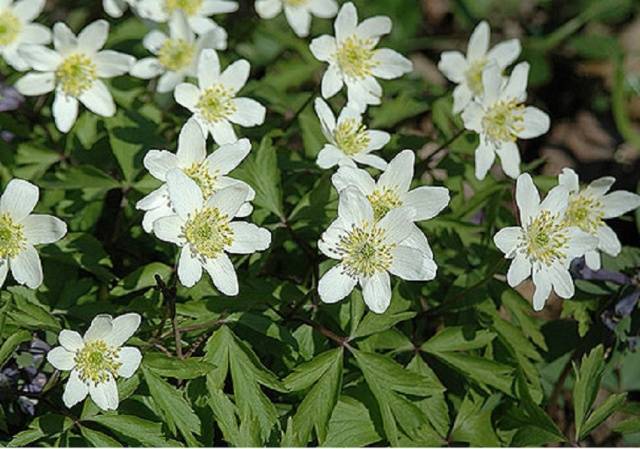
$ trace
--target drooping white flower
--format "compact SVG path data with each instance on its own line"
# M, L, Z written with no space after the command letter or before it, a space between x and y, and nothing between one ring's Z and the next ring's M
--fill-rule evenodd
M483 95L484 91L482 73L488 66L495 65L502 71L514 62L521 53L521 45L519 39L512 39L498 44L489 51L490 37L490 27L486 21L482 21L477 26L469 39L466 56L458 51L447 51L442 53L438 66L439 70L451 81L457 85L453 93L454 104L453 113L459 113L470 103L472 99Z
M600 251L612 256L617 256L621 250L621 244L615 232L603 220L618 217L640 207L640 195L626 191L616 191L608 193L616 179L612 177L604 177L597 179L581 190L578 176L572 169L564 168L559 178L559 184L567 188L570 193L568 204L564 217L565 222L567 226L575 226L597 238L598 242L596 249L589 251L585 254L585 261L588 267L594 270L600 269L601 265Z
M141 323L141 316L135 313L130 313L113 318L109 315L96 315L83 337L77 332L63 329L58 336L59 346L52 349L47 355L47 360L58 370L71 372L63 396L63 401L69 409L82 401L89 395L95 404L102 410L116 410L119 404L118 390L116 383L117 377L130 378L139 367L142 357L140 351L134 347L123 346L126 341L135 333Z
M507 274L507 279L510 286L515 287L532 275L535 288L533 299L533 307L537 311L542 309L552 290L562 298L571 298L576 290L569 271L571 261L594 249L598 242L596 238L574 226L567 226L563 219L567 208L569 192L564 186L557 186L551 190L542 202L529 174L524 173L518 177L516 185L516 201L519 211L521 226L503 228L494 237L495 244L504 253L506 258L513 260Z
M382 158L370 153L384 147L390 141L390 136L387 132L376 130L368 130L362 122L362 114L350 107L345 107L341 112L337 120L330 107L322 99L317 98L315 102L315 110L321 124L322 131L328 142L318 154L317 163L323 170L337 165L355 167L357 163L371 166L382 170L386 168L387 164Z
M154 222L154 233L161 240L175 244L181 248L178 265L178 277L184 286L191 287L201 279L203 269L207 271L217 289L227 296L237 295L239 290L237 276L233 265L227 254L249 254L267 249L272 241L270 232L251 223L233 220L249 196L249 192L244 185L238 184L219 190L206 200L196 182L179 170L175 169L168 172L166 177L170 198L177 215L160 218Z
M338 3L334 0L256 0L255 5L256 11L261 18L266 19L271 19L278 15L284 9L285 16L290 26L299 37L307 37L309 34L312 16L328 19L334 17L338 10Z
M367 171L352 167L343 166L332 176L332 183L339 193L351 186L357 187L368 199L374 212L374 218L377 222L392 210L402 207L410 207L414 209L413 222L428 220L436 216L449 204L450 196L448 189L443 187L423 186L410 190L414 170L415 156L412 150L403 150L392 160L376 182ZM409 224L411 229L409 237L401 244L419 249L431 259L433 259L433 255L426 236L414 222ZM437 265L432 261L430 279L435 277Z
M31 214L39 199L39 191L38 187L24 180L15 179L10 181L0 199L0 288L4 284L9 270L17 282L35 290L43 283L43 272L40 258L34 245L54 243L64 237L67 231L66 223L55 217L47 215Z
M529 67L529 63L520 63L514 69L506 83L501 73L501 69L496 66L488 67L483 73L483 85L484 91L482 97L470 103L462 114L465 128L477 132L481 140L475 152L475 167L476 177L482 181L494 162L496 154L500 157L503 170L508 176L515 179L519 176L521 157L515 140L535 138L547 132L550 125L549 116L538 108L524 105Z
M227 32L209 17L213 15L229 13L237 11L239 6L237 2L228 0L139 0L137 8L141 17L160 23L164 23L170 20L173 13L177 11L182 11L187 17L189 25L194 32L198 34L203 34L213 31L223 36L226 43Z
M220 69L220 63L216 52L211 49L206 49L201 52L197 70L198 86L188 83L182 83L176 87L174 94L176 101L181 105L191 111L205 134L210 133L216 143L221 145L235 142L237 137L232 124L236 124L244 127L253 127L263 123L266 115L266 108L251 98L236 97L238 93L247 82L250 70L250 63L243 59L230 64L222 73Z
M369 105L379 105L382 97L382 89L376 78L387 79L397 78L413 70L412 62L395 51L388 49L375 49L380 39L391 31L392 24L390 19L385 16L372 17L358 24L357 10L352 2L342 5L334 24L335 36L324 35L314 39L310 46L311 51L318 60L326 62L330 65L322 78L321 95L326 99L333 97L346 85L349 106L363 113Z
M45 94L55 90L55 98L53 104L53 114L57 128L64 133L68 132L75 122L78 114L78 101L97 115L108 117L115 115L116 108L111 94L101 79L122 75L128 72L135 60L132 56L110 50L101 50L108 38L109 24L103 20L98 20L85 27L76 37L66 24L60 22L55 24L53 29L55 50L39 45L26 45L21 47L21 53L34 70L17 81L16 87L20 93L29 96L35 96Z
M131 75L144 79L149 79L160 76L156 90L161 93L171 92L187 77L195 77L197 73L197 64L202 50L207 48L222 49L226 48L226 40L221 40L220 36L213 31L207 33L196 38L193 32L189 27L183 13L177 12L172 17L169 23L169 36L158 30L153 30L144 37L143 44L146 49L156 56L142 59L136 62L131 70Z
M45 0L6 0L0 0L0 55L10 66L19 71L27 71L31 66L19 53L20 47L27 44L45 45L51 43L51 31L46 27L37 23L33 23L34 19L39 16L45 6Z
M358 283L362 287L364 300L368 307L376 313L382 313L388 308L391 298L390 273L403 279L421 281L432 279L434 270L434 263L431 255L420 249L404 243L410 235L416 210L406 206L393 209L377 222L373 210L369 201L358 188L351 186L344 189L339 195L338 217L323 234L318 244L319 249L327 256L338 261L336 265L324 274L319 283L318 290L321 300L326 303L335 303L347 297Z
M110 16L114 18L118 18L122 17L127 8L131 7L133 9L137 7L138 0L103 0L103 8L106 13Z
M147 153L144 159L144 165L153 177L163 182L162 186L152 192L138 202L136 207L145 212L142 224L145 231L149 233L153 232L153 223L159 218L174 215L176 213L172 207L166 182L168 172L174 169L179 169L196 182L201 189L205 200L212 196L216 191L232 185L241 185L248 190L247 202L243 204L236 216L244 217L250 215L253 209L249 202L255 198L255 191L246 183L225 176L238 166L249 153L251 145L248 139L242 139L232 144L223 145L207 157L206 140L199 125L192 118L183 127L179 136L178 147L176 154L163 150L152 150Z

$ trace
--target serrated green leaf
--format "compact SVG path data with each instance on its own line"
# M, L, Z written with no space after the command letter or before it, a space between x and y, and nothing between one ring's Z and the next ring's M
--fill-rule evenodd
M80 431L81 435L94 447L122 447L122 445L116 440L102 432L97 431L85 426L81 426Z
M181 360L182 359L171 358L163 354L157 353L147 353L143 360L143 365L155 373L163 377L169 377L177 379L194 379L205 375L212 371L216 366L197 357Z
M576 379L573 390L574 416L577 435L582 435L582 430L590 410L595 400L600 384L604 370L604 349L602 345L599 345L590 352L590 354L583 357L579 368L574 366L575 370Z
M162 434L162 424L130 415L98 415L88 418L86 421L97 423L116 432L141 443L146 446L166 447L171 446Z

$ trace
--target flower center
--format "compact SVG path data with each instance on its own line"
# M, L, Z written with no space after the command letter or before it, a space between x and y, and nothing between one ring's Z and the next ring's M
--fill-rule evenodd
M393 189L386 186L382 188L374 190L367 198L368 198L372 206L374 213L374 217L376 221L380 220L382 218L391 210L402 206L403 203L396 191Z
M335 132L335 138L338 146L346 155L353 156L367 149L371 140L365 126L361 124L361 122L353 118L349 118L340 122L337 126Z
M594 235L603 224L604 213L603 210L604 205L600 200L589 195L583 194L575 194L570 197L568 206L565 213L564 222L565 226L575 226L579 228L583 231Z
M216 84L206 89L202 94L196 106L203 118L210 123L218 122L227 118L231 115L236 112L237 108L233 100L234 96L232 91L221 84Z
M234 239L234 233L229 224L229 219L227 215L223 214L216 208L206 207L198 212L186 222L183 228L183 233L186 239L191 245L195 252L202 256L210 258L216 258L219 254L223 252L224 248L232 244Z
M558 214L553 214L547 210L542 210L527 228L524 244L525 251L531 260L548 266L557 261L563 261L565 257L565 251L568 241L567 228L558 218Z
M362 39L353 35L343 41L336 54L336 60L342 71L349 77L358 79L362 79L371 75L373 68L378 64L373 60L374 52L373 48L374 42L370 39Z
M22 29L22 23L18 17L9 9L6 9L0 12L0 46L5 46L10 44L15 41Z
M341 237L337 247L336 252L342 256L341 264L344 272L352 277L370 277L375 274L387 270L391 265L393 261L393 257L392 252L396 245L385 242L385 230L374 225L364 222L358 227L354 226L350 232Z
M15 257L24 249L26 241L23 225L14 222L12 218L7 214L0 214L0 259L7 259Z
M218 177L218 173L211 173L209 169L208 164L205 162L200 164L195 163L185 170L185 174L197 183L202 191L205 198L209 198L216 190L216 185Z
M284 4L288 6L294 7L298 7L303 6L307 4L309 0L284 0Z
M187 67L192 63L195 50L195 46L183 39L167 39L163 44L159 51L158 55L159 63L169 70L176 71Z
M166 0L166 11L171 15L174 11L178 10L182 10L187 16L192 16L196 14L200 9L204 0Z
M97 77L97 69L95 64L89 57L82 53L74 53L69 56L60 64L55 73L58 85L67 94L74 97L78 97L92 86Z
M486 58L482 58L473 62L469 67L465 73L466 80L469 87L475 96L481 96L484 90L483 88L482 77L483 71L487 63Z
M95 384L103 383L107 381L110 375L115 378L119 369L122 365L119 359L120 348L110 346L103 340L94 340L89 342L76 354L74 359L80 379L86 382L89 381Z
M517 138L517 134L523 131L524 115L524 107L521 103L514 99L496 101L488 110L483 117L482 124L485 132L490 140L496 142L515 141Z

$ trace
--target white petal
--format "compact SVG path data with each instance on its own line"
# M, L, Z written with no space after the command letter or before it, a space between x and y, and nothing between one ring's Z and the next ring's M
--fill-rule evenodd
M73 370L71 372L62 397L64 403L67 408L71 408L85 399L88 393L88 386L80 379L77 371Z
M510 76L503 93L503 98L514 98L523 101L526 97L526 92L529 70L530 65L526 62L522 62L515 66Z
M103 48L108 36L109 26L108 22L105 20L97 20L85 27L78 36L78 47L89 53L93 53L98 51Z
M510 40L502 42L493 47L487 54L487 59L494 62L503 69L511 65L517 59L521 52L521 45L519 39L510 39Z
M266 19L271 19L277 16L281 12L282 8L282 0L256 0L255 4L255 8L257 13L261 18Z
M237 110L229 117L229 121L244 127L251 127L263 124L264 123L266 112L266 108L256 101L249 98L237 98L233 100Z
M335 54L337 50L336 41L333 36L323 35L314 39L313 39L310 45L310 50L313 55L317 59L321 61L326 62Z
M433 259L426 254L419 250L408 246L400 245L393 252L393 261L391 266L388 271L404 280L415 281L425 281L434 279L436 275L437 267Z
M410 234L413 228L410 226L414 219L415 212L413 208L405 207L390 210L378 223L379 227L385 230L385 240L390 243L399 243L406 239Z
M353 3L349 2L343 5L340 9L334 24L336 39L340 42L355 33L358 20L356 9Z
M220 62L216 51L212 49L204 49L200 55L199 59L197 72L198 76L198 85L200 89L205 89L219 82L220 74Z
M527 257L522 254L518 254L513 260L508 271L507 276L508 284L512 287L516 287L526 279L531 276L532 266Z
M233 243L227 248L227 252L235 254L250 254L259 251L263 251L267 249L271 243L271 234L267 229L258 227L255 224L243 222L232 222L230 226L234 233Z
M248 139L243 138L236 142L231 144L222 145L206 159L210 171L216 171L221 174L225 175L229 173L239 165L246 157L249 153L252 145Z
M160 50L165 42L168 38L164 33L158 30L151 30L143 39L143 45L150 53L157 54Z
M124 378L130 378L135 372L138 368L141 362L142 358L142 354L137 348L133 347L122 347L119 352L119 360L121 364L120 368L118 370L118 376Z
M119 402L117 386L113 377L110 373L106 382L97 384L89 384L89 393L94 403L101 409L105 411L116 410L118 406Z
M230 122L226 120L222 120L209 126L212 136L214 140L218 145L222 145L234 143L238 140L235 132Z
M62 330L59 335L58 338L60 345L69 351L73 352L81 350L84 345L84 342L81 335L77 332L69 330Z
M493 146L482 139L481 138L478 146L475 151L475 175L478 180L483 180L495 161L496 154Z
M246 185L236 184L220 190L214 193L207 203L208 206L217 208L221 213L226 215L234 218L240 208L247 200L251 192L248 190Z
M62 61L60 54L55 51L41 45L23 45L19 47L19 53L28 63L31 67L37 71L44 72L54 72Z
M154 57L150 57L139 60L132 67L130 71L131 75L137 78L146 79L151 79L156 77L164 73L165 69L160 63L158 59Z
M10 260L11 271L14 278L19 284L25 285L32 289L37 289L41 284L43 280L43 276L42 267L39 255L34 247L28 244L25 249L16 256Z
M110 78L128 73L135 62L135 58L129 55L111 50L104 50L96 54L94 58L94 62L97 68L97 73L100 78Z
M178 160L176 154L170 152L165 150L150 150L145 156L143 162L145 167L153 177L161 181L166 181L166 176L169 171L178 167Z
M339 168L337 172L332 177L332 183L338 192L340 192L350 186L357 186L361 192L366 195L372 194L376 186L375 181L367 171L351 167L344 166Z
M591 251L587 251L585 254L585 262L588 268L592 270L596 271L601 269L601 260L600 253L596 250Z
M556 186L550 191L540 205L540 208L544 210L548 210L553 213L562 213L567 206L568 201L569 193L563 186Z
M549 271L548 271L554 291L561 297L565 299L571 298L575 292L575 288L569 271L557 265L553 265Z
M388 80L397 78L413 70L413 64L411 61L395 51L388 49L380 49L375 52L373 59L377 64L373 67L372 72L376 77Z
M522 235L522 228L513 226L515 227L507 227L502 229L495 234L493 239L496 247L506 255L509 255L514 249L517 246Z
M126 313L128 314L121 315L112 320L112 331L105 337L105 342L111 346L120 347L136 332L141 322L141 316L136 313Z
M396 191L401 194L408 191L413 177L414 171L415 155L413 151L409 150L404 150L394 157L388 165L386 170L380 177L378 181L378 187L387 187Z
M520 174L520 167L521 159L518 147L515 142L507 142L502 145L496 152L500 159L503 170L505 174L513 179L517 179Z
M550 279L547 278L548 274L538 271L534 271L533 276L533 280L535 288L533 299L533 307L535 311L541 311L543 308L547 299L548 299L552 289L552 285Z
M17 179L13 179L8 184L4 192L0 198L0 213L8 213L14 221L21 221L31 213L37 204L39 197L39 190L37 186L27 181Z
M538 191L533 182L532 178L527 172L519 176L516 183L516 202L520 212L521 223L526 226L534 216L538 214L540 203L540 196Z
M358 226L365 221L370 222L373 220L373 210L368 200L360 190L355 187L348 187L340 193L338 211L338 215L346 227L350 227L354 225Z
M46 94L54 90L55 86L55 76L53 72L47 72L43 73L28 73L16 82L15 87L21 94L28 96L34 96Z
M346 274L340 264L338 264L325 273L320 280L318 286L318 292L321 300L325 303L331 304L342 300L351 293L357 282L357 280Z
M112 117L116 111L116 107L112 96L104 83L100 80L96 80L90 89L84 92L78 99L91 111L98 115L106 117Z
M391 300L390 275L385 271L376 274L369 278L365 278L363 281L363 297L366 304L374 313L380 314L386 312Z
M237 296L239 289L237 275L234 267L227 255L223 252L217 259L206 259L205 268L217 289L226 296Z
M53 40L54 46L56 51L62 53L67 53L77 47L77 39L75 35L64 22L56 22L53 27Z
M154 225L156 221L162 218L174 215L173 210L168 206L164 207L158 207L150 210L145 213L143 218L142 225L145 232L150 233L154 232ZM179 229L175 232L179 233ZM178 242L173 241L174 244ZM180 218L180 222L183 222ZM180 239L180 245L182 242ZM178 237L174 237L177 239Z
M469 39L467 50L467 60L477 60L483 58L487 52L490 38L490 29L488 24L486 21L482 21L477 25Z
M239 7L238 3L234 1L222 0L203 0L199 10L199 14L205 16L220 14L231 13L237 11Z
M610 176L606 176L597 179L590 183L587 188L590 194L594 195L599 197L604 195L608 192L615 182L615 178Z
M173 14L170 18L168 23L170 36L174 39L179 39L187 42L192 43L194 39L194 34L191 30L186 16L182 11L178 11Z
M324 74L322 79L321 86L321 92L322 96L326 99L330 98L337 94L342 88L344 84L344 80L342 74L339 69L336 65L330 65Z
M316 162L320 168L327 169L333 167L337 165L343 160L348 158L344 153L332 145L326 145L318 154Z
M479 134L483 132L483 127L482 122L484 115L484 111L480 105L476 102L470 102L464 109L461 116L463 120L466 129L474 131Z
M168 71L163 74L159 78L157 86L157 93L166 93L174 91L177 86L184 81L185 77L184 72L172 72Z
M567 259L567 266L574 258L581 257L587 253L586 252L594 250L598 247L598 237L592 235L583 231L576 227L571 227L567 230L569 242L565 251Z
M550 124L550 118L546 113L535 107L529 106L524 109L523 124L523 131L518 133L518 137L525 139L534 138L543 135L549 130Z
M604 218L615 218L640 207L640 195L635 194L627 191L615 191L604 196L602 200L604 204L603 213L604 211Z
M234 94L244 87L250 75L250 66L249 62L243 59L234 62L225 69L220 76L220 82L226 87L232 90Z
M378 156L371 154L356 154L353 159L357 162L361 164L370 166L379 170L385 170L388 165L385 160Z
M566 188L572 193L580 191L579 177L573 169L569 168L563 168L562 172L558 177L558 183Z
M182 228L184 224L184 220L175 215L157 218L153 223L153 232L160 240L172 243L181 246L184 242L182 235Z
M598 244L599 249L600 249L611 256L615 257L620 253L622 248L621 243L616 234L608 225L603 225L598 228L597 235L599 241Z
M13 14L19 18L23 23L32 21L39 16L43 9L45 4L45 0L19 0L14 3L12 10Z
M335 17L338 11L338 3L334 0L309 0L308 6L313 15L324 19Z
M453 90L453 98L454 102L453 107L453 113L457 114L464 110L469 105L473 98L473 93L470 89L466 84L460 84ZM473 129L471 128L465 122L465 126L468 129ZM475 127L480 128L481 122ZM481 117L476 115L475 117Z
M78 100L61 92L57 92L55 96L52 108L56 126L62 133L67 133L73 126L77 118L78 112Z
M404 200L404 205L415 208L416 213L414 219L417 221L427 220L432 218L439 214L449 204L450 198L450 194L448 189L444 187L435 187L423 186L408 192Z
M55 368L59 370L66 371L72 370L75 366L75 352L68 351L68 350L61 346L59 346L50 350L47 354L47 359L50 364Z
M67 226L63 221L55 217L47 215L30 215L20 222L24 227L24 234L28 243L32 245L53 243L61 239L67 233Z
M364 20L357 26L356 33L361 39L366 40L370 39L376 42L382 36L390 33L392 28L392 23L390 18L386 16L374 16Z
M0 260L0 288L3 286L7 276L9 269L8 265L9 265L7 260Z
M111 315L105 314L100 314L95 317L92 321L89 328L86 332L84 336L84 341L87 342L100 339L104 339L111 333L112 329L112 319Z
M182 168L188 168L195 164L202 163L206 157L206 136L203 134L202 129L195 119L190 119L182 128L179 135L178 144L178 148L176 154L177 158Z
M484 92L482 99L483 104L493 104L497 99L498 101L500 95L507 97L502 90L503 82L504 82L501 69L495 65L490 65L485 68L482 74L482 79Z
M451 81L455 83L461 83L465 81L465 73L468 67L467 61L462 53L455 51L447 51L442 53L438 65L438 69Z
M188 288L192 287L201 279L203 268L201 263L199 260L189 247L183 247L180 253L180 257L178 263L178 277L183 285Z
M292 28L295 33L298 37L305 37L309 35L309 33L311 22L311 16L310 12L306 9L302 7L292 7L288 6L284 8L285 14L287 21Z
M334 113L326 102L320 98L316 98L314 104L314 108L321 125L323 134L327 140L332 140L333 136L336 126L336 119Z
M185 220L193 213L203 207L204 203L203 195L201 190L194 180L190 178L180 170L175 169L168 172L166 176L167 180L167 184L172 205L180 217Z
M177 103L188 109L193 112L196 105L199 99L200 95L200 91L195 85L188 83L182 83L175 87L174 96Z
M374 151L382 148L388 144L391 138L390 134L386 132L377 130L369 130L367 131L370 141L369 145L367 148L367 152Z

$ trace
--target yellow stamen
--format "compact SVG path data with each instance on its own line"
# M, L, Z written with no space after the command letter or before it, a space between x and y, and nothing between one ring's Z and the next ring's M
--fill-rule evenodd
M188 42L183 39L167 39L159 50L158 57L160 64L170 71L177 71L189 67L193 61L193 59L195 52L195 45Z
M350 156L358 154L367 149L371 140L368 132L366 126L362 125L361 122L353 118L348 118L341 121L337 126L335 132L335 137L337 145L344 153Z
M583 192L571 196L565 214L564 222L566 226L575 226L579 228L583 231L594 235L603 224L604 213L603 210L604 205L601 200Z
M360 79L364 79L372 74L372 69L377 66L377 62L373 60L374 52L374 41L370 39L362 39L354 35L347 38L342 44L338 50L335 57L337 62L344 74L351 78Z
M345 273L352 277L369 277L377 273L388 270L393 261L393 250L396 245L386 242L384 229L365 222L354 228L341 238L337 246L336 251L342 258L341 265Z
M166 0L165 9L170 15L177 10L181 10L188 16L192 16L196 14L200 9L204 0Z
M499 142L515 141L518 134L524 130L523 124L524 122L524 107L521 103L514 99L496 101L488 110L483 118L482 122L483 128L490 141Z
M16 40L21 31L23 26L21 21L10 9L6 9L0 12L0 46L7 46Z
M567 228L559 218L558 214L553 214L547 210L543 210L532 221L526 229L523 245L526 253L533 263L538 263L549 266L556 262L563 262L566 257L566 250L568 246L568 235Z
M7 259L15 257L25 248L26 240L24 233L24 226L16 222L6 213L4 214L0 214L0 259Z
M227 215L223 214L216 208L211 208L207 207L197 213L186 222L183 228L183 232L184 236L191 246L194 251L201 256L209 258L215 258L219 256L225 248L233 243L234 237L234 233L229 224L229 219Z
M216 84L206 89L202 94L196 106L201 115L207 122L214 123L227 119L231 115L236 112L237 108L233 101L234 97L232 91L221 84Z
M82 53L75 53L66 57L57 69L55 73L57 82L61 89L67 94L74 97L78 97L92 86L97 77L97 68L93 61L86 55Z
M195 163L185 170L185 174L195 181L201 189L205 198L209 198L216 190L216 185L218 178L218 174L210 172L208 164L206 162L199 164Z
M107 381L110 375L116 378L119 369L122 365L119 359L120 348L112 347L102 340L94 340L87 343L75 356L75 362L79 375L80 379L86 382L89 381L95 384L103 383Z
M377 222L386 215L391 210L402 206L402 201L395 190L386 186L382 188L374 190L368 197L374 211L374 217Z

